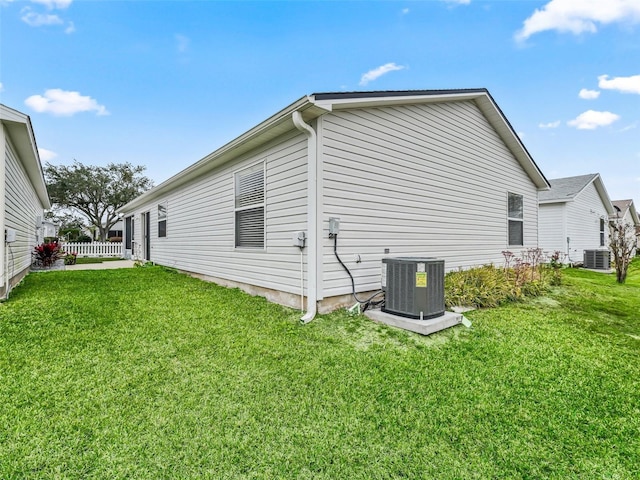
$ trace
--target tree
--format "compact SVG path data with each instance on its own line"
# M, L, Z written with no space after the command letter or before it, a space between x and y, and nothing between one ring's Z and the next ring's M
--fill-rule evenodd
M616 279L618 283L624 283L626 279L628 267L633 253L638 246L634 226L628 223L623 223L621 220L611 221L610 227L611 233L610 248L613 255L614 265L616 272Z
M87 219L90 225L98 229L101 242L105 241L109 230L119 220L117 210L153 186L152 180L142 174L145 170L145 166L134 166L129 163L116 164L111 163L104 167L100 166L88 166L76 161L72 166L56 166L46 163L44 170L48 189L52 202L58 207L75 209L83 214Z
M45 214L45 218L58 226L58 232L59 236L63 237L68 241L76 241L85 226L85 219L77 214L75 210L65 209L55 205Z

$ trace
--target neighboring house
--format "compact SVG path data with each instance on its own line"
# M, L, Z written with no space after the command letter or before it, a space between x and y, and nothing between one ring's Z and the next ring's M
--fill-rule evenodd
M109 239L115 237L119 237L121 238L123 236L124 224L123 220L118 220L109 230L107 235L107 239Z
M380 289L382 257L423 256L444 258L447 270L490 263L503 264L505 249L516 253L538 245L538 192L550 186L486 88L461 90L330 93L304 96L247 132L123 207L126 253L185 271L227 286L236 286L282 304L297 306L306 298L305 322L316 313L353 303L351 281L334 254L334 239L329 236L330 218L339 218L337 252L353 275L356 292L371 292ZM301 235L305 237L304 249L297 246Z
M609 240L608 220L614 209L600 175L592 174L570 177L549 180L552 189L539 193L539 232L540 246L545 252L552 253L559 250L564 256L563 260L568 263L574 263L583 262L584 250L608 250Z
M6 299L10 288L18 282L28 273L32 259L31 254L35 246L43 241L45 234L43 224L44 210L51 207L30 119L27 115L0 104L0 118L2 129L0 148L4 153L0 169L0 222L5 238L0 244L0 296Z
M42 228L43 230L42 235L45 239L50 238L54 238L58 237L58 234L59 226L53 222L45 220L42 223Z
M617 221L630 225L629 235L633 237L637 245L640 245L640 219L632 199L627 199L625 200L619 200L611 201L614 207L615 213L611 219ZM635 256L636 252L634 248L632 255Z

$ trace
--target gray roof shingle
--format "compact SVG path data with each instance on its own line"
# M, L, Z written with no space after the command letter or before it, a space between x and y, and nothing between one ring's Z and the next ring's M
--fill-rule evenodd
M550 190L539 192L539 202L554 201L567 201L571 200L596 178L599 174L588 174L585 175L555 179L550 179L549 182L551 186Z

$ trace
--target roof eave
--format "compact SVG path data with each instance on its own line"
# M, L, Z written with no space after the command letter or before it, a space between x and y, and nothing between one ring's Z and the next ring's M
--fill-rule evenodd
M568 198L564 199L555 199L539 200L538 204L541 205L547 204L562 203L569 203L574 201L574 198Z
M18 151L18 159L22 164L33 187L44 209L51 209L51 204L44 176L31 121L29 116L16 110L10 108L4 105L0 104L0 121L6 128L9 136L14 146Z
M607 192L601 177L600 178L600 174L596 174L595 178L592 181L600 197L602 202L606 209L609 215L614 215L616 211Z
M291 119L294 111L299 111L302 115L305 122L311 121L326 112L326 109L317 107L308 96L304 96L251 129L165 181L159 185L146 192L122 207L118 211L125 214L154 199L160 197L168 192L197 178L204 173L217 167L258 146L262 143L295 128Z
M300 112L307 123L323 114L334 110L394 105L412 103L427 103L471 100L475 102L490 123L495 129L539 190L548 190L550 185L489 93L486 89L462 89L456 90L377 92L365 92L318 94L303 97L283 109L253 128L169 179L138 197L118 210L125 214L154 199L160 197L175 188L191 181L200 175L256 147L261 143L294 128L291 118L294 111Z

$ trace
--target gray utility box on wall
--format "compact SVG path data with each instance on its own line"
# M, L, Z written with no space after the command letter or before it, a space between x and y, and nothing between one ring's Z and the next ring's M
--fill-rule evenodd
M383 258L382 263L382 288L385 292L385 303L382 311L388 313L416 319L427 319L442 316L445 310L444 291L444 260L427 257L401 257L399 258Z
M583 267L590 269L595 269L610 270L610 254L609 250L585 250L583 260Z

